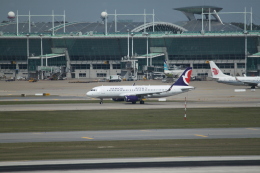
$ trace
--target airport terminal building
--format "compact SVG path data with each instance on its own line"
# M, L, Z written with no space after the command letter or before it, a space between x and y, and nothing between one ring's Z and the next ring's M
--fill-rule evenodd
M238 76L245 74L252 76L260 76L260 31L251 29L245 30L231 24L223 22L217 13L223 8L208 6L200 6L198 7L188 7L175 9L187 16L187 21L179 22L175 24L166 22L151 22L147 23L128 21L105 21L93 23L83 22L47 22L35 23L30 21L24 22L4 22L0 24L0 76L11 77L16 77L36 78L43 79L49 77L83 78L100 79L105 78L111 75L120 75L124 78L128 79L130 78L141 79L145 76L151 79L154 72L163 72L163 63L166 59L169 66L174 65L184 67L193 67L193 76L212 76L207 61L212 60L227 74ZM196 16L204 16L200 18L196 18Z

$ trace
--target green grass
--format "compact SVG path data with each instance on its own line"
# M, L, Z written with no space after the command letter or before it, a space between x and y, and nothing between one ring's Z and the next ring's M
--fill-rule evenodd
M110 130L133 129L158 129L181 128L213 128L236 127L260 127L260 115L259 117L260 108L212 108L202 109L198 108L196 109L188 109L187 114L187 120L183 120L184 109L180 109L126 110L98 110L76 111L36 111L0 112L0 133L7 132L33 132L56 131L96 130ZM33 143L0 143L0 161L31 160L68 159L107 158L147 157L166 157L189 156L209 156L242 155L260 155L260 138L254 139L195 139L173 140L116 141L96 141L74 142L55 142Z
M139 157L166 157L189 156L216 156L239 155L260 155L260 139L186 139L184 140L157 140L135 141L99 141L77 142L57 142L35 143L22 143L0 144L0 161L34 160L75 159L98 158L116 158Z
M11 111L5 112L0 112L0 133L7 132L33 132L56 131L108 130L142 129L162 129L185 128L205 128L248 127L260 127L260 115L259 117L260 108L202 108L190 108L187 112L187 120L184 120L184 109L157 109L147 110L143 109L137 110L95 110L73 111L19 111L15 112Z

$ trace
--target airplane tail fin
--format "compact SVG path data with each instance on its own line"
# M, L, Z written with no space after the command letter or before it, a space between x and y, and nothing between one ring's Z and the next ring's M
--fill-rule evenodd
M171 90L172 86L177 86L175 85L182 86L189 86L189 84L191 77L192 71L192 67L188 67L182 74L175 83L171 85L171 88L170 86L169 91Z
M168 70L167 64L165 59L164 64L164 71Z
M215 78L224 77L228 77L228 75L225 75L218 67L215 63L214 61L209 61L212 74L212 77Z

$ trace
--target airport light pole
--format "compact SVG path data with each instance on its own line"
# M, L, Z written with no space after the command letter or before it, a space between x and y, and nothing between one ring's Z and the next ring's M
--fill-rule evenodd
M202 23L202 28L201 33L204 33L204 26L203 22L204 18L203 7L202 9L201 17Z
M134 56L133 51L133 36L136 34L132 33L131 32L132 42L132 51L131 58L135 57ZM134 79L136 75L135 74L135 60L132 59L131 63L132 62L133 63L134 73Z
M29 38L30 34L26 34L27 38L27 77L29 80Z
M38 35L40 36L41 44L41 56L40 54L41 60L41 79L43 79L43 72L42 71L43 61L42 54L43 56L43 51L42 38L43 34Z
M148 41L149 33L146 32L145 34L147 38L147 53L146 51L147 55L146 53L147 61L147 80L148 78L148 64L149 66L148 61Z
M129 29L127 29L128 35L127 39L128 49L127 57L129 60Z
M133 53L133 36L136 34L132 33L131 32L132 42L132 58L134 56Z
M247 36L248 32L246 31L244 31L245 39L245 73L247 76Z
M247 34L248 34L246 26L246 8L245 6L244 20L244 27L245 41L245 73L247 76Z

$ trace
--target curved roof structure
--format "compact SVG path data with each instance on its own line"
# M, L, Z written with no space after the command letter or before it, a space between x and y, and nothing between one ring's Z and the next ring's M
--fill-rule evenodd
M108 28L108 33L127 33L127 30L130 30L132 32L143 32L145 28L146 32L152 32L153 30L153 23L148 23L144 24L143 22L118 22L117 25L117 29L115 29L115 24L114 22L110 22L107 24ZM72 33L70 32L76 33L80 32L84 34L91 32L96 33L104 33L105 31L105 27L104 23L98 22L92 22L94 23L86 22L68 22L70 23L65 23L65 32L68 33ZM187 31L186 29L182 27L172 23L164 22L154 22L154 27L156 32L160 32L169 31L173 33L177 33L178 31L182 32ZM38 33L51 33L53 28L52 23L48 22L39 22L31 24L31 33L37 34ZM6 23L1 25L0 26L0 31L7 33L16 33L17 31L16 23ZM19 29L19 33L29 33L29 24L28 22L26 23L19 23L18 27ZM58 22L54 24L54 32L57 33L63 33L64 31L64 23L58 23Z
M192 7L188 7L176 8L173 10L177 10L183 12L195 14L202 14L202 9L203 7L203 12L208 13L208 12L212 12L213 14L214 10L217 12L221 11L224 8L213 6L193 6Z
M107 23L107 33L127 33L129 29L132 32L153 32L153 26L155 32L163 32L180 33L189 31L194 32L198 32L202 30L202 19L196 19L195 14L200 17L202 13L202 8L204 13L210 13L214 17L210 18L211 31L241 31L243 30L233 25L227 23L223 23L217 13L222 10L222 8L213 6L195 6L191 7L176 8L174 9L184 13L187 17L189 21L182 21L174 24L167 22L160 22L148 23L128 21L118 21L116 24L113 20ZM28 21L18 23L18 33L30 33L34 34L43 33L52 33L53 29L55 33L72 33L78 33L84 35L90 33L105 33L105 26L104 22L66 22L64 27L63 21L54 21L54 27L52 22L31 22L29 25ZM7 33L17 33L17 26L15 22L8 22L6 23L0 23L0 32ZM203 20L204 22L204 30L209 31L209 14L204 14Z
M212 20L210 23L211 28L210 31L217 32L230 32L230 31L234 32L238 32L242 31L242 29L238 27L228 23L223 23L223 24L215 20ZM202 29L202 21L200 20L195 20L191 21L187 21L177 22L176 24L184 28L190 32L200 32ZM204 21L203 26L204 24L204 31L209 31L209 21Z
M219 16L219 15L216 13L220 11L224 8L213 6L194 6L190 7L186 7L178 8L173 9L176 10L180 11L187 17L189 21L183 21L175 23L177 25L186 29L187 30L192 32L197 31L201 31L202 29L202 20L204 21L204 26L203 30L206 31L242 31L242 29L228 23L223 23ZM195 14L201 16L202 13L207 13L205 14L203 15L203 19L198 19L195 18ZM212 19L211 17L209 21L209 15L208 13L211 13Z
M143 32L145 28L147 32L148 31L153 31L153 26L155 27L155 31L172 31L173 33L177 33L177 31L182 31L180 32L187 31L186 29L178 25L166 22L155 22L153 23L147 23L139 26L133 29L131 32Z

